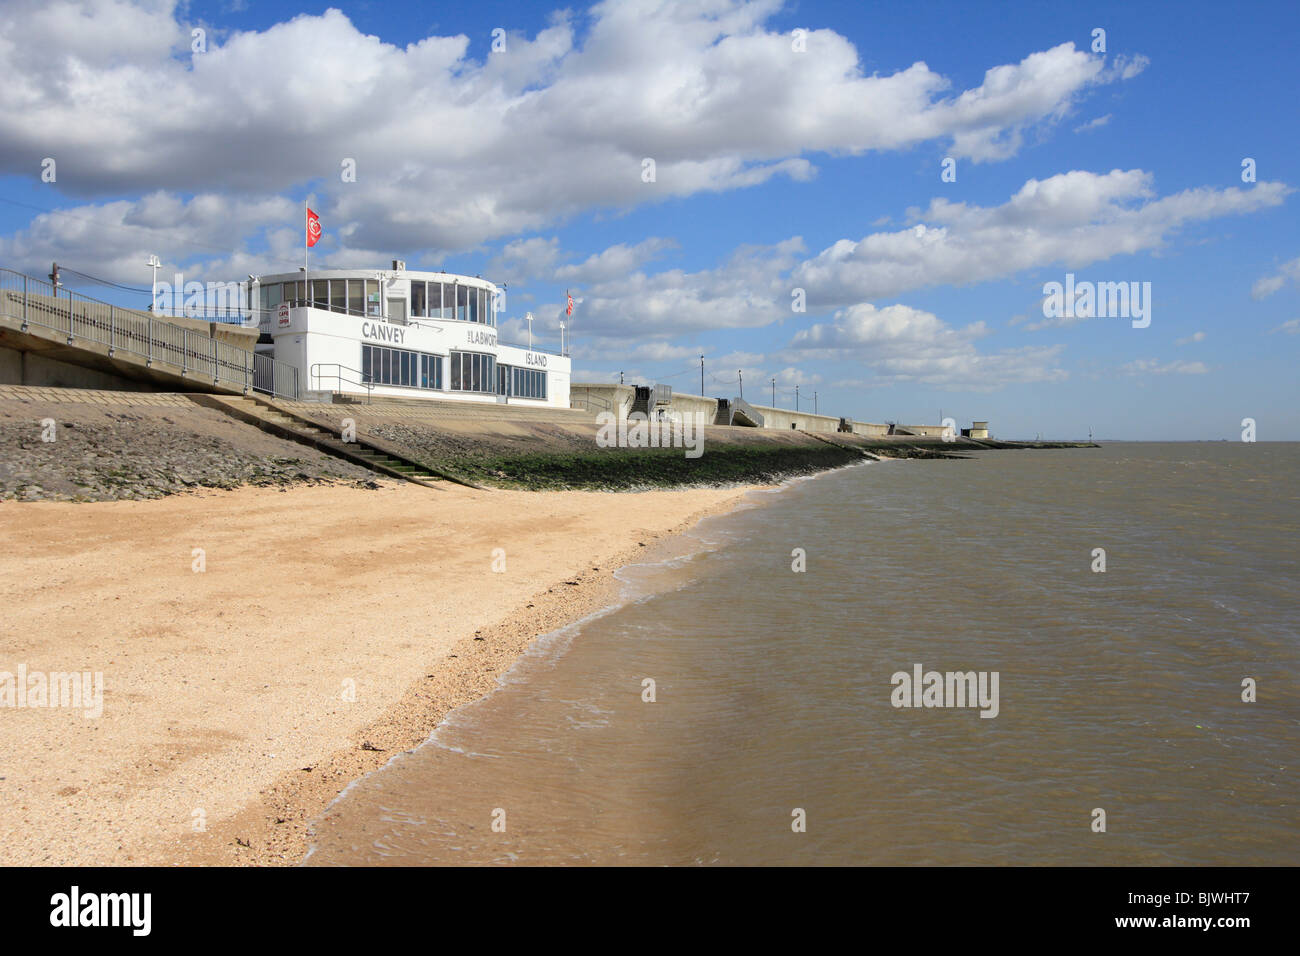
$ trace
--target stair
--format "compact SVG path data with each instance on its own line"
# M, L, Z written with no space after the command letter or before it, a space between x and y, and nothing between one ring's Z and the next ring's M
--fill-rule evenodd
M384 475L401 478L426 486L437 487L437 482L450 481L460 484L470 484L461 479L438 472L358 433L354 442L344 442L339 434L302 416L287 413L266 400L247 397L206 394L188 396L197 403L220 410L286 438L306 444Z
M643 386L635 386L635 397L628 415L639 412L648 418L650 413L650 403L652 398L653 392L651 388Z

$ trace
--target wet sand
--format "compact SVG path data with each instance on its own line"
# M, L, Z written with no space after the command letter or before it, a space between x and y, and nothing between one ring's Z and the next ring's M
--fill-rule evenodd
M613 572L706 515L730 509L746 489L696 489L629 493L438 490L393 483L374 490L337 486L204 492L152 501L0 503L0 587L7 605L0 626L0 672L103 672L103 714L94 719L71 707L0 707L0 864L293 864L308 848L311 822L354 779L424 740L447 711L484 695L536 636L607 606L619 592ZM497 548L504 549L505 571L492 570Z

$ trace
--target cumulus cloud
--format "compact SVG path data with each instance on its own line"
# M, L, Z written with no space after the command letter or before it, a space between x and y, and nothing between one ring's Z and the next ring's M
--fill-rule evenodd
M990 353L977 350L975 342L991 333L983 321L956 329L929 312L898 304L880 307L864 302L836 312L831 322L815 324L795 334L787 350L811 360L847 360L861 362L873 370L880 382L914 382L987 391L1010 383L1063 381L1069 374L1058 365L1063 346L1013 348Z
M583 306L577 322L586 333L593 332L615 338L634 334L642 338L730 328L757 328L792 315L789 296L780 278L792 268L805 248L800 238L796 237L771 246L741 246L718 268L690 272L676 268L652 274L639 270L624 275L612 270L604 280L582 288ZM601 264L608 250L576 268L592 265L594 273L605 274ZM626 247L614 247L611 260L629 255ZM563 307L558 303L554 307L556 316Z
M1058 263L1074 269L1116 256L1161 248L1171 234L1187 223L1276 206L1293 190L1281 183L1262 182L1250 189L1200 187L1155 199L1150 172L1119 169L1103 174L1072 170L1043 180L1031 179L1005 204L991 208L935 198L925 211L914 210L912 228L871 234L860 240L841 239L798 267L792 276L795 284L807 289L809 306L835 307L936 285L961 285L1009 276L1024 270Z
M1176 340L1176 345L1181 346L1197 343L1205 340L1207 334L1203 331L1198 331L1189 336L1180 338Z
M402 48L362 32L335 8L256 30L207 35L207 52L191 53L188 6L164 0L9 0L0 11L0 141L0 172L31 177L45 156L58 160L60 191L82 197L154 191L278 194L315 182L342 250L444 254L541 228L591 208L621 208L704 192L742 188L780 176L802 179L815 174L808 155L905 149L926 141L950 142L952 155L986 161L1013 154L1025 130L1065 115L1091 87L1132 76L1134 60L1105 62L1066 43L987 70L981 85L954 93L949 79L920 62L888 75L867 74L854 44L828 28L809 31L806 53L793 52L790 36L767 25L781 5L775 2L626 0L595 5L581 18L562 10L534 37L510 33L504 53L488 53L488 37L430 36ZM341 162L356 160L356 182L340 182ZM642 160L655 159L655 182L642 181Z
M535 237L508 242L488 263L487 274L499 282L525 282L531 279L549 278L553 273L562 254L557 237Z
M670 239L651 237L639 243L631 245L621 243L611 246L580 263L562 266L555 271L554 278L560 281L573 281L583 283L602 283L620 279L654 259L666 250L677 247L677 243Z
M1280 290L1289 281L1295 281L1300 282L1300 258L1296 258L1282 265L1275 275L1260 278L1253 284L1251 292L1252 299L1261 300Z
M73 264L81 271L117 281L140 284L152 274L143 264L151 253L162 257L164 278L186 263L193 278L203 272L224 280L267 271L268 263L280 271L290 271L301 263L302 234L297 228L279 228L302 218L302 205L280 197L235 199L205 192L185 200L171 193L155 192L136 200L121 200L37 214L25 229L0 241L0 260L20 270L42 274L53 259ZM266 245L268 251L248 252L245 240L257 238Z

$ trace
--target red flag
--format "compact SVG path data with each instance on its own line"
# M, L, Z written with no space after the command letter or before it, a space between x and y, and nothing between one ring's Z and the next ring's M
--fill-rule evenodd
M571 316L573 312L574 302L572 295L566 291L567 301L566 316Z
M322 230L318 216L308 207L307 212L307 247L315 246L321 236Z

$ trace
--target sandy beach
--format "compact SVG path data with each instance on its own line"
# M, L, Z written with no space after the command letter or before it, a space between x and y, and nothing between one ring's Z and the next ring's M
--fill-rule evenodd
M199 492L152 501L0 503L0 586L7 600L0 631L0 672L103 672L103 712L96 718L70 707L0 707L0 864L293 864L308 849L311 823L349 782L424 740L448 710L482 696L536 636L607 605L618 594L613 572L706 515L730 509L745 492L739 488L624 493L437 490L393 482L373 491L340 485ZM494 571L494 549L504 549L505 571Z

